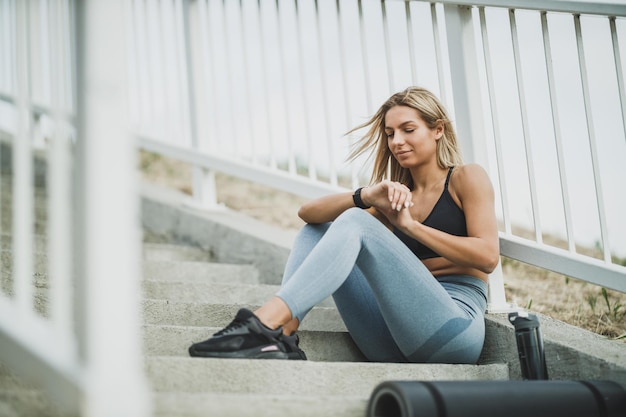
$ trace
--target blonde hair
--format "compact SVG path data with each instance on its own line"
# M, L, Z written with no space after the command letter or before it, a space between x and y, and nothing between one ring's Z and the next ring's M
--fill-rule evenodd
M436 149L437 164L442 168L446 168L463 164L455 131L444 107L436 96L426 89L419 87L410 87L402 91L394 94L383 104L372 118L365 123L350 130L347 135L363 128L369 127L367 133L354 144L354 148L348 158L350 162L369 150L369 157L374 157L374 163L370 183L379 182L386 178L389 170L389 180L400 182L412 189L414 184L408 168L402 168L389 150L385 128L385 117L388 110L395 106L406 106L416 110L429 128L433 129L443 122L444 134L437 142Z

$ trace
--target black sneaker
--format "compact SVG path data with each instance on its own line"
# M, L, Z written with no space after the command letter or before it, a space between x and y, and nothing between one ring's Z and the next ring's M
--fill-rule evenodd
M286 334L281 334L278 340L282 342L284 346L287 351L288 358L294 360L307 360L306 353L299 348L299 337L295 334L290 336L284 335Z
M258 318L250 310L240 309L235 318L230 324L210 338L202 342L196 343L189 347L189 356L196 357L237 358L278 359L289 359L289 353L285 344L279 340L282 334L282 328L272 330L262 324Z

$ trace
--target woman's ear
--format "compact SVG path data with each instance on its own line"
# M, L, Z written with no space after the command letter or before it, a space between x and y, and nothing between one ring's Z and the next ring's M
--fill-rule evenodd
M442 138L444 133L445 133L445 129L443 121L444 120L438 119L436 123L437 123L436 127L434 128L436 141Z

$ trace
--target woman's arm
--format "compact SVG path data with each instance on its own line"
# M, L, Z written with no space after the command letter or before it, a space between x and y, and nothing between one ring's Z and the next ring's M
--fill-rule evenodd
M399 183L388 181L383 181L373 186L363 188L361 192L361 199L367 205L372 207L366 211L383 221L383 217L377 209L393 209L399 211L400 208L410 205L411 199L411 193L407 187ZM333 221L342 213L346 210L355 206L352 196L353 192L346 192L322 197L318 199L308 202L301 206L298 212L298 216L307 223L315 224Z
M306 203L301 206L298 212L298 216L307 223L316 224L333 221L344 211L354 206L352 195L352 192L347 192L345 193L335 194L319 198Z
M424 225L413 219L407 209L397 213L385 213L389 219L393 223L405 233L429 247L443 257L460 266L466 266L478 269L486 273L491 273L497 265L499 260L499 243L494 203L494 191L486 172L478 165L473 164L459 167L453 177L454 185L453 189L460 202L465 215L468 237L455 236Z

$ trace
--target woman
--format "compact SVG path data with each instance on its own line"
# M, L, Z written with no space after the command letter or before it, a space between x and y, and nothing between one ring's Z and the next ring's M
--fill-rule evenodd
M375 157L371 185L349 193L326 196L303 205L298 214L307 224L297 237L285 269L282 287L275 296L253 313L243 308L228 326L204 342L194 344L189 348L190 356L224 357L306 359L294 334L303 318L311 308L332 294L339 312L356 344L370 361L401 362L476 363L483 347L488 275L499 262L498 234L494 209L494 193L486 172L477 165L463 165L454 130L443 106L433 94L423 88L411 87L390 97L367 123L354 129L370 128L353 153L352 158L371 150Z

